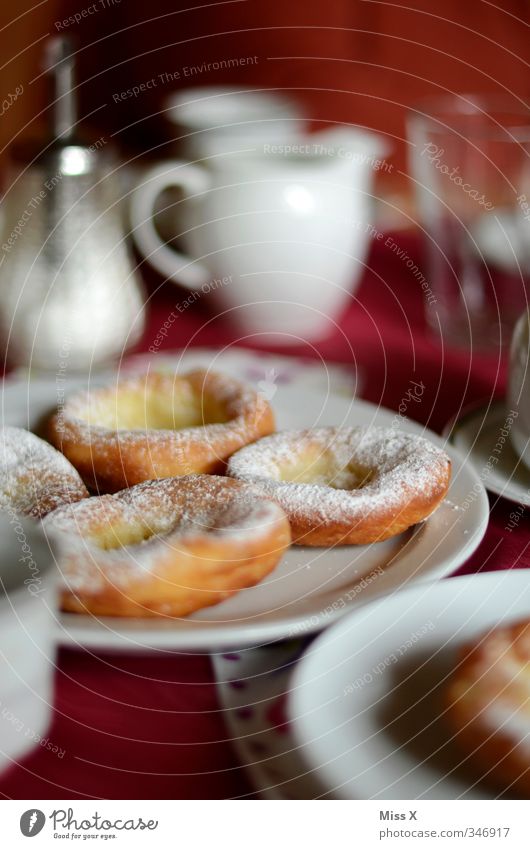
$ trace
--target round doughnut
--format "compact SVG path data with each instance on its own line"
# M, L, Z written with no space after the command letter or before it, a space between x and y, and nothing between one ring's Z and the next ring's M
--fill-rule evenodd
M272 501L261 496L250 486L224 477L195 475L146 482L114 495L105 495L59 509L45 518L44 527L53 532L61 547L60 564L66 585L62 597L62 606L64 610L100 615L145 617L160 615L179 617L222 601L243 588L256 584L275 568L290 543L289 522L280 507Z
M59 451L32 433L22 428L6 426L0 429L0 509L40 519L62 504L75 502L88 497L88 492L77 471Z
M251 483L278 502L288 515L294 543L313 546L372 543L399 533L428 516L436 507L447 491L450 478L450 461L446 454L421 437L388 429L356 427L348 428L323 427L314 429L281 432L268 436L237 452L229 461L227 475Z
M469 763L482 771L484 778L528 799L530 790L530 621L523 621L510 626L498 628L461 650L459 663L452 674L446 690L446 719L455 737L455 742L469 757Z
M125 378L112 385L80 392L69 397L49 423L49 437L77 469L89 487L103 493L114 492L146 480L196 473L215 473L224 471L226 460L237 449L274 430L274 417L269 405L256 391L232 378L211 371L197 370L182 376L171 374L151 373Z

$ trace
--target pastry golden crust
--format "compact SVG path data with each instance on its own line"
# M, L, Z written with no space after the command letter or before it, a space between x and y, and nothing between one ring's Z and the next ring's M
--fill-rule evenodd
M469 756L469 762L483 771L485 779L526 798L530 798L530 621L523 621L511 626L498 628L461 651L461 659L451 678L446 691L446 718L455 736L455 741Z
M219 476L193 475L147 482L114 495L94 497L82 503L57 510L46 518L43 526L55 535L61 546L60 563L65 583L62 599L63 610L113 616L146 617L157 616L180 617L224 600L243 588L256 584L275 568L290 543L289 521L278 505L258 494L248 485Z
M0 509L8 510L37 519L44 517L51 511L64 504L76 502L88 497L88 492L76 470L61 453L46 442L25 429L7 426L0 429Z
M228 462L227 475L251 483L282 506L289 518L294 543L321 546L373 543L398 534L431 514L445 495L449 485L451 464L447 455L422 437L376 428L325 428L281 432L264 438L236 453Z
M113 385L76 394L66 400L64 407L54 415L49 424L49 440L59 448L77 469L89 487L101 493L114 492L147 480L196 473L217 473L224 470L227 458L241 447L274 430L274 418L270 406L252 389L231 378L209 371L197 370L182 376L157 373L152 373L126 378Z

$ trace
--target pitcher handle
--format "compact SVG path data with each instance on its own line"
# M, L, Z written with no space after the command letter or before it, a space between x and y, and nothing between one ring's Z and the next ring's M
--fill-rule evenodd
M133 239L141 255L163 276L192 290L196 290L211 279L211 272L204 264L188 255L170 247L160 237L154 222L154 212L157 199L163 190L172 187L181 188L188 199L207 191L211 183L207 172L199 166L180 160L171 160L160 164L148 170L143 176L132 194L130 212Z

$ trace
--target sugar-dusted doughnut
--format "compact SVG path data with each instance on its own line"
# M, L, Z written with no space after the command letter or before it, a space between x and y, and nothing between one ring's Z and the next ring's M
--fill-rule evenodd
M88 492L77 471L62 454L52 446L29 431L17 427L5 426L0 429L0 509L32 517L38 519L65 503L75 502L88 497Z
M66 456L78 470L89 487L103 493L114 492L146 480L195 473L216 473L224 470L227 458L237 449L274 430L274 418L270 406L256 391L234 379L211 371L197 370L184 375L151 373L128 377L108 386L77 393L66 399L63 409L56 413L49 424L49 438Z
M280 432L266 437L239 451L229 460L227 475L253 484L280 504L289 517L294 542L306 545L368 544L398 534L431 514L446 493L450 478L450 460L444 452L423 438L389 429L355 427L323 428Z
M445 716L454 735L454 742L468 755L469 765L481 770L485 779L527 799L530 793L530 621L523 621L512 625L497 628L461 649L459 662L452 674L446 689Z
M101 615L143 617L159 615L180 617L223 600L240 590L258 583L276 566L290 542L289 523L284 513L276 503L256 493L251 486L224 477L204 475L193 475L146 482L114 495L99 496L56 510L45 519L43 527L53 532L61 550L60 563L65 583L62 599L63 610Z

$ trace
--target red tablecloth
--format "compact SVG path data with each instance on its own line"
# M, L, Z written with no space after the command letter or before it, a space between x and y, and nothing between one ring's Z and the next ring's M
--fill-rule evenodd
M63 757L40 748L1 777L0 793L10 798L225 798L251 793L250 786L231 749L218 705L208 657L187 655L129 656L64 650L60 652L56 681L55 717L48 736L64 753ZM363 398L395 409L406 394L411 379L426 386L420 402L406 412L437 431L463 406L482 399L504 396L506 364L498 356L448 350L426 333L421 288L399 257L377 242L366 274L338 333L315 346L291 351L339 362L356 362L365 375ZM529 566L530 529L524 517L510 534L503 531L513 505L492 497L491 523L482 545L460 572ZM238 331L206 311L206 304L199 302L179 315L161 349L201 345L238 345ZM150 281L150 321L142 346L146 351L170 312L186 295L168 283L160 288L154 279ZM415 244L398 234L394 237L413 257Z

